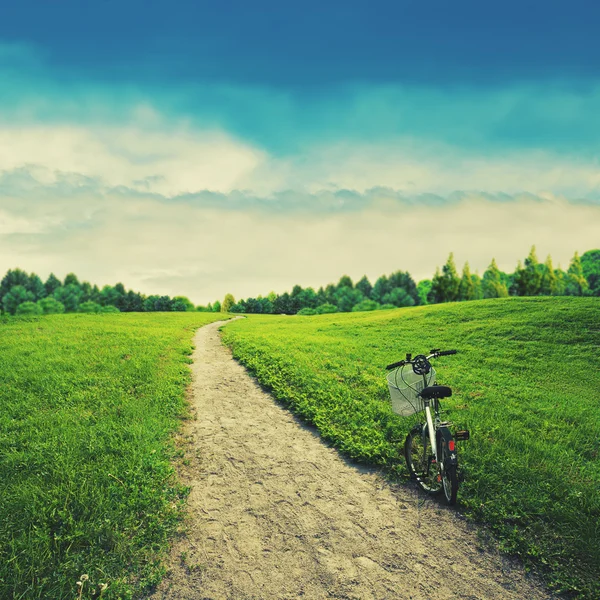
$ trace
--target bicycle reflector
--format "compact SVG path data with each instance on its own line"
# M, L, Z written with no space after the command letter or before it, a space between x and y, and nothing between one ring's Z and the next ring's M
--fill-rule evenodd
M448 443L448 448L450 452L454 452L455 450L455 442L454 440L450 440Z
M469 440L470 436L470 434L468 430L459 430L461 431L456 431L455 436L454 436L457 441L464 441Z

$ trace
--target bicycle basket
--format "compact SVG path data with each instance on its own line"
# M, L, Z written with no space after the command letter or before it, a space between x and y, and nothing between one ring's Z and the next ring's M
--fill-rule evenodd
M391 398L391 404L393 412L402 416L408 416L424 410L423 400L418 395L424 388L423 376L415 374L412 369L412 365L407 364L390 371L387 376L387 380ZM430 373L426 377L427 387L433 383L435 376L435 371L432 366Z

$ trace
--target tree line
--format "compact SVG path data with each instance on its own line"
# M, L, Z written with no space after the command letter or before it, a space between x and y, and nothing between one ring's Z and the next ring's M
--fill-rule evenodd
M182 311L195 310L193 303L187 298L183 296L174 297L154 295L148 296L126 289L121 282L113 286L107 285L101 288L86 281L80 282L76 274L70 273L61 281L52 272L44 283L36 273L29 274L19 268L7 271L0 283L0 306L3 312L12 315L37 315L70 312L93 313L120 312Z
M243 299L236 302L232 294L227 294L223 300L197 307L185 296L146 295L126 289L121 283L100 288L86 281L80 282L76 275L70 272L62 282L52 273L44 283L35 273L29 274L20 269L9 270L0 282L0 307L3 312L13 315L33 315L68 312L98 313L103 312L200 311L270 314L307 315L341 312L366 311L438 303L515 296L559 295L582 296L600 296L600 250L589 250L580 257L576 252L566 271L554 267L550 255L543 263L538 260L534 246L528 256L518 263L513 273L506 273L500 270L494 258L483 275L472 273L467 262L459 275L452 253L441 268L437 269L433 277L416 283L408 272L400 271L379 277L373 286L366 275L355 283L345 274L336 284L331 283L316 290L295 285L291 291L278 294L271 292L265 296Z
M379 277L373 286L365 275L356 284L345 274L337 284L330 284L316 290L295 285L291 291L279 295L272 292L264 297L250 298L236 302L230 293L222 303L218 303L220 311L239 313L286 314L310 315L337 312L364 311L448 302L517 296L563 295L576 296L600 296L600 250L590 250L580 257L576 252L566 271L554 267L550 256L543 262L539 262L534 245L524 261L519 261L513 273L506 273L500 270L494 258L483 275L471 272L468 262L463 265L462 273L458 272L452 252L442 268L438 268L432 278L423 280L416 284L409 273L401 271ZM207 309L212 310L215 305L209 305Z

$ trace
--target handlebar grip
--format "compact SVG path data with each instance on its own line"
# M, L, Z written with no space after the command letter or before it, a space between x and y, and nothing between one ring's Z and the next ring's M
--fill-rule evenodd
M389 370L402 366L406 363L404 362L406 361L402 360L395 363L390 364L386 366L386 369Z
M452 355L457 353L457 351L456 349L452 349L454 350L440 351L436 354L439 356Z

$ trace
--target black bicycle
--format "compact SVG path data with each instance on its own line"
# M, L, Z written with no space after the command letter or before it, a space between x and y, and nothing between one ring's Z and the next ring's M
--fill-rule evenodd
M393 411L403 416L424 412L426 420L414 426L408 434L405 441L404 450L406 461L410 475L426 493L433 495L443 492L448 504L453 505L456 501L459 483L457 451L455 441L469 440L469 432L465 430L457 431L453 435L450 429L453 425L448 421L442 421L440 399L449 397L453 394L450 387L437 385L435 381L435 372L429 359L456 354L457 350L448 350L432 349L429 355L418 355L413 358L411 354L407 354L406 359L386 366L390 372L387 377Z

